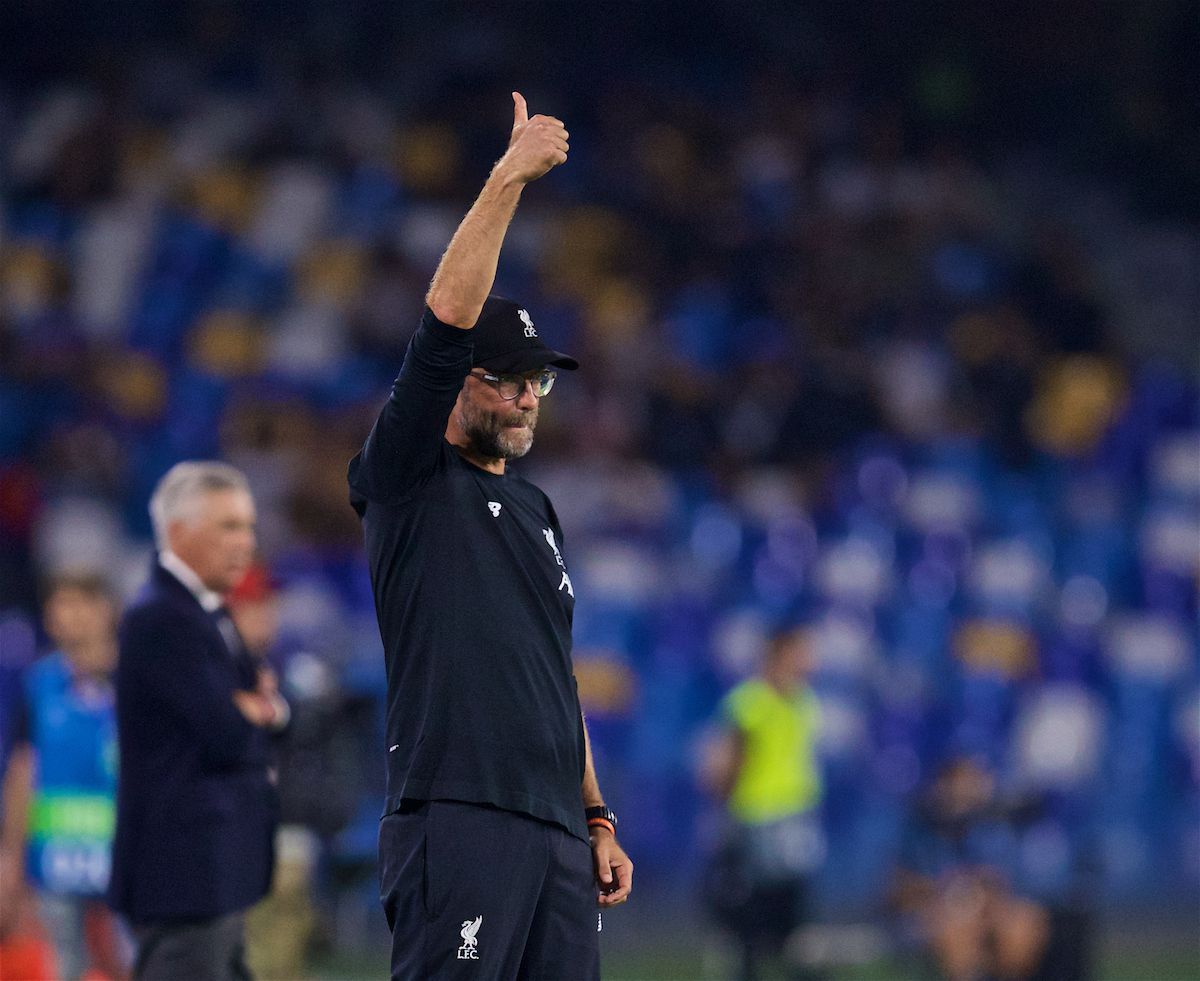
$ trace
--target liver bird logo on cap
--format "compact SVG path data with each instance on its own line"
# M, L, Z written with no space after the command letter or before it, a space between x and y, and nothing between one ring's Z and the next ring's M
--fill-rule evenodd
M533 338L538 336L536 329L528 312L524 308L518 309L518 316L525 325L524 333L527 338Z

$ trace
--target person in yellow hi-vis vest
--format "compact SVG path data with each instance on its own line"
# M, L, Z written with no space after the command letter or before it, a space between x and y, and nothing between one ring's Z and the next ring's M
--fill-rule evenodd
M740 979L754 981L761 961L778 958L790 933L804 921L807 903L807 878L823 860L826 845L818 814L824 789L815 749L821 716L816 696L807 681L813 658L811 634L804 627L790 627L775 634L768 643L761 671L733 688L720 705L721 733L707 756L704 777L711 790L724 800L728 816L724 840L708 870L705 887L710 906L717 919L734 933L740 948Z

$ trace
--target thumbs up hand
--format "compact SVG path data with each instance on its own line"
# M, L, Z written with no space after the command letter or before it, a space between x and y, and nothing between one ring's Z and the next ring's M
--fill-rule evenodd
M514 132L519 125L528 121L527 103L523 96L517 92L513 92L512 95L514 99Z
M529 118L526 101L520 93L514 92L514 122L508 149L498 165L510 170L514 179L522 183L528 183L542 176L555 166L567 160L568 142L568 133L559 119L539 114Z

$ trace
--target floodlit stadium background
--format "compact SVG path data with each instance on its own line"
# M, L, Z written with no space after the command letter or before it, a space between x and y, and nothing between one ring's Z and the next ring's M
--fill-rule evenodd
M325 956L337 971L381 964L387 936L374 894L375 827L382 794L381 649L344 470L395 376L436 260L508 136L513 88L571 130L570 160L527 191L503 253L496 291L523 299L548 342L584 363L545 400L536 448L521 466L556 502L577 595L576 662L602 783L639 876L632 903L607 917L604 951L612 968L666 977L719 976L720 952L696 903L696 874L717 812L695 783L696 762L719 696L753 667L765 629L796 614L816 625L825 734L827 856L818 880L819 920L860 929L826 936L886 956L889 924L882 901L913 792L951 750L985 755L1012 788L1040 793L1049 805L1013 835L1011 871L1034 896L1089 912L1105 977L1195 977L1200 875L1200 704L1196 621L1200 546L1200 13L1188 2L530 3L8 1L0 19L0 671L14 672L37 647L36 577L63 565L96 564L134 590L151 554L146 502L155 480L178 459L220 456L246 469L260 504L262 552L282 590L284 680L293 699L323 707L290 804L322 832L318 883Z

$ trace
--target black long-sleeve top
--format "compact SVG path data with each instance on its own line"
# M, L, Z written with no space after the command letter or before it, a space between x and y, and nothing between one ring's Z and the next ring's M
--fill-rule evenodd
M472 333L442 323L427 309L411 342L390 398L349 470L350 500L362 519L387 672L387 815L405 800L447 799L492 805L557 823L587 842L581 791L585 759L584 735L571 658L574 595L562 550L562 532L547 495L511 470L499 476L465 461L445 438L446 424L472 363Z

